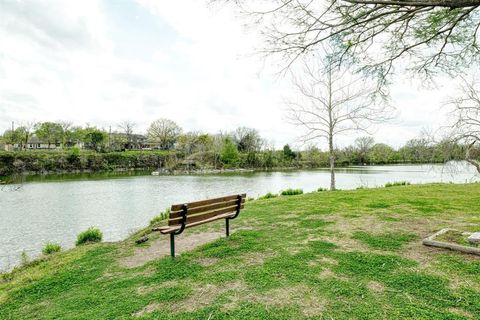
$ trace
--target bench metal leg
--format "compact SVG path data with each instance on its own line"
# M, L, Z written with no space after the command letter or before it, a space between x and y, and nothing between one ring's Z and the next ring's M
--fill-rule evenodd
M230 232L229 229L229 219L225 219L226 223L226 237L229 237Z
M175 256L175 235L174 233L170 233L170 241L171 257L174 258Z

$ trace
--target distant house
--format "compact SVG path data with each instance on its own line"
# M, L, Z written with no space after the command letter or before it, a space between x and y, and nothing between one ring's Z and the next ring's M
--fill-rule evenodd
M39 149L58 149L62 146L61 145L60 143L53 143L49 144L40 140L37 136L32 136L28 141L26 145L27 146L24 146L20 144L16 144L14 145L14 149L19 149L23 147L26 147L24 148L30 150Z
M147 141L147 137L143 135L139 134L134 134L130 135L130 142L128 142L127 134L123 133L119 133L115 132L110 134L109 138L110 140L110 146L119 150L141 150L149 148Z
M145 135L137 134L133 134L131 137L131 148L138 150L144 149L149 147L148 143L147 142L147 138Z

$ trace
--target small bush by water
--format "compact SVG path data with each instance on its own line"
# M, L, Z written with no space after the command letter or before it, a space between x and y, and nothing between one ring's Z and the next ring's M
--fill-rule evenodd
M30 260L26 251L24 250L23 250L20 257L22 267L23 266L24 266L28 265L29 261Z
M94 227L91 227L86 230L78 234L76 244L77 246L88 242L99 242L102 240L103 236L102 232L98 228Z
M150 226L156 225L157 224L164 220L168 219L170 212L170 208L168 208L163 212L162 212L156 216L151 219L150 222Z
M57 243L50 243L50 242L45 244L42 250L42 253L45 255L47 255L61 251L61 246Z
M298 195L303 194L303 190L301 189L286 189L281 192L282 197L283 196Z
M410 185L410 182L406 181L397 181L393 182L389 182L385 184L385 186L386 188L396 186L403 186Z
M274 198L278 196L278 194L274 194L270 192L268 192L268 193L258 198L259 200L263 199L267 199Z

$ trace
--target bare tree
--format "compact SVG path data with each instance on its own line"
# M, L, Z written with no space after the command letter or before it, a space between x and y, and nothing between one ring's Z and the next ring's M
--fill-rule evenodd
M463 82L460 88L461 89L461 93L460 97L454 98L446 102L453 107L452 115L454 120L452 127L453 131L452 136L455 142L462 142L466 144L465 160L474 166L480 174L480 153L477 146L480 144L480 84L474 80L470 81L463 79Z
M232 134L233 139L237 145L238 149L243 152L248 152L257 151L261 149L262 145L262 140L259 133L256 129L244 127L238 127Z
M19 127L15 129L14 135L16 139L20 146L20 149L26 150L27 149L27 145L33 132L33 128L35 124L34 122L23 122Z
M182 131L182 130L174 121L167 119L162 118L155 121L151 124L147 132L149 139L154 142L158 144L159 148L163 150L168 150L172 148L177 140Z
M299 57L319 49L324 42L332 42L336 44L335 61L359 63L360 69L378 77L382 84L386 83L387 76L393 72L394 63L402 59L408 59L407 67L415 74L421 74L429 78L439 71L446 71L456 75L480 60L480 49L478 41L480 25L480 0L273 0L267 1L231 0L212 0L216 2L226 2L238 4L243 11L253 18L251 24L259 29L266 42L262 54L279 56L285 62L287 67Z
M362 136L364 137L359 137L355 139L354 144L355 142L355 147L358 153L358 159L361 164L364 164L366 161L366 157L369 151L371 150L375 143L374 138L370 136Z
M67 141L69 137L69 133L72 127L73 123L69 121L59 121L58 123L61 125L62 129L62 148L64 148Z
M385 103L379 103L372 97L376 86L369 85L366 80L352 75L348 70L344 70L333 67L331 60L327 58L323 63L311 67L308 63L304 63L304 74L300 77L294 79L293 84L299 94L299 98L287 101L289 113L288 118L292 123L305 129L306 133L299 138L305 143L313 140L322 139L328 143L328 148L331 180L330 189L335 190L335 168L334 139L339 135L354 131L366 131L374 123L383 122L391 116L391 108Z
M127 145L127 149L130 149L131 147L134 130L135 126L136 128L136 123L132 121L128 120L126 120L121 123L117 126L122 130L122 133L124 133L126 137Z

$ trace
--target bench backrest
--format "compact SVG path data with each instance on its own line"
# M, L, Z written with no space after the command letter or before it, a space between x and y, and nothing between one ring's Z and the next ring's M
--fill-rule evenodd
M189 226L197 225L234 215L237 211L244 208L246 194L240 194L211 199L181 204L172 205L168 222L169 226L181 225L184 211L186 215L186 225Z

